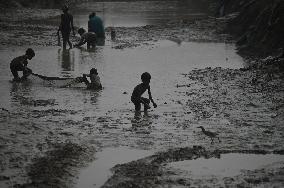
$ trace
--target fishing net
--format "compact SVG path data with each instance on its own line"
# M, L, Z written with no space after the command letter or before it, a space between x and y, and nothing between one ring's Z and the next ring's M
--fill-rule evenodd
M76 87L85 85L82 82L82 77L70 78L51 77L49 77L33 73L29 76L29 79L31 82L45 85L57 87Z

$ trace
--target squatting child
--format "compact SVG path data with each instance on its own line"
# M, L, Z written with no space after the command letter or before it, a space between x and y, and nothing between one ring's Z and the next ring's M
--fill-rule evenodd
M78 32L81 37L81 38L78 44L75 44L74 47L78 47L86 43L87 43L87 48L89 49L91 47L96 47L96 34L93 32L86 32L86 30L82 28L80 28L79 27Z
M90 74L83 74L83 77L81 77L82 81L83 82L87 85L87 89L102 89L102 86L100 81L100 77L98 75L97 69L93 68L90 70ZM88 79L86 78L89 77L91 82L90 83Z
M14 76L13 81L20 81L26 79L32 72L32 70L28 68L27 69L28 60L31 60L35 55L35 53L33 49L29 48L25 51L27 52L23 55L15 58L11 61L10 65L10 69L13 75ZM23 73L23 75L20 79L18 72L18 71L22 71Z

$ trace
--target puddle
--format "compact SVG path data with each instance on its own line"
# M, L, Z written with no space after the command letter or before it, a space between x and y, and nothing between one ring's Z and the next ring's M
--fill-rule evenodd
M264 168L268 166L276 165L280 163L284 163L284 156L282 155L268 154L264 155L250 154L240 154L233 153L229 154L222 154L220 159L214 158L207 159L201 158L194 160L188 160L170 163L168 167L179 170L188 172L191 177L197 177L195 178L216 176L223 177L231 177L239 175L243 171L252 171L258 169Z
M125 147L118 147L116 148L107 148L105 149L101 152L96 153L96 157L97 159L93 162L85 169L80 173L77 185L75 186L78 188L90 188L99 187L103 185L112 174L110 170L113 167L118 164L121 164L129 162L140 159L153 154L153 152L145 150L129 149L131 148Z

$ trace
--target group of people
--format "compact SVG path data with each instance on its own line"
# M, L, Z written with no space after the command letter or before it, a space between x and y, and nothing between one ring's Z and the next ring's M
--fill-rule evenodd
M141 75L141 79L142 83L138 84L133 90L131 97L131 100L135 107L136 112L141 110L141 103L144 107L144 110L147 111L150 107L150 103L151 101L155 109L157 106L152 97L150 86L151 75L147 72L145 72ZM17 57L12 60L10 64L10 70L14 77L12 81L19 82L26 80L29 75L32 74L32 70L27 67L28 63L28 60L31 60L35 55L34 49L28 48L25 53L24 55ZM87 89L102 89L102 85L100 79L98 75L97 69L93 68L92 67L89 74L83 74L83 77L78 77L79 81L85 83L87 87ZM148 92L149 99L142 97L142 96L147 90ZM23 73L23 77L19 77L18 71L22 71ZM89 77L89 80L86 78Z
M95 12L94 12L89 15L88 27L88 31L87 31L83 28L78 28L78 33L81 37L80 41L76 44L74 46L78 47L86 43L87 43L87 48L94 47L98 44L99 45L104 45L105 37L105 32L103 22L101 18L97 16ZM73 21L73 17L68 11L69 9L67 5L64 5L62 8L63 14L61 14L61 21L57 32L58 36L60 31L62 36L63 42L63 48L66 49L67 42L70 48L74 47L73 46L70 40L70 34L72 30L74 37L75 33Z
M95 46L98 42L102 42L105 38L105 34L102 20L98 17L97 17L95 13L91 13L89 16L88 27L88 33L85 29L81 28L78 31L81 37L81 41L73 46L80 46L86 43L88 48ZM150 107L150 101L156 109L157 106L152 97L150 86L151 75L147 72L144 72L141 76L142 83L138 84L134 89L132 93L131 100L135 107L136 112L141 110L141 103L144 107L144 110L147 111ZM15 58L11 61L10 66L11 73L13 74L13 81L20 82L26 80L29 75L32 74L32 70L27 67L29 59L30 61L35 55L34 49L28 48L24 55ZM73 23L73 16L67 12L69 7L65 6L62 8L63 12L61 16L61 23L57 32L61 31L62 36L63 40L63 48L66 48L67 42L69 45L72 49L72 44L69 39L71 31L73 31L73 35L75 35ZM100 79L98 75L97 69L92 68L89 74L83 74L83 76L76 79L81 82L85 83L88 89L102 89L102 85ZM141 96L148 90L149 99ZM19 77L18 71L23 71L23 76ZM113 35L113 33L110 34Z

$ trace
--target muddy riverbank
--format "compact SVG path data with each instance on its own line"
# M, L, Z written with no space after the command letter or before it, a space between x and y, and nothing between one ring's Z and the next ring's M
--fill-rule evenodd
M234 187L238 186L247 187L269 186L283 187L283 162L271 163L228 177L195 178L186 172L179 169L171 168L169 163L202 158L220 158L220 155L229 153L266 154L283 154L284 93L283 88L283 59L269 57L264 59L248 59L245 67L240 69L210 68L191 70L185 70L176 75L180 79L169 87L174 88L172 93L158 98L159 109L152 110L148 113L135 114L129 103L123 104L122 109L113 107L106 112L90 111L96 115L84 111L84 105L90 104L96 109L101 93L92 93L71 87L72 95L78 95L82 101L75 107L71 105L74 101L68 100L63 97L58 99L55 92L61 92L65 89L41 88L37 86L40 91L35 91L29 83L12 85L8 93L15 105L11 108L5 107L7 97L1 98L0 121L0 155L1 159L0 168L0 187L74 187L81 169L97 158L96 154L106 148L122 146L136 149L153 150L156 154L131 162L114 166L112 175L102 187L184 187L221 186ZM150 50L156 47L155 43L161 40L174 41L177 47L186 42L213 42L233 43L234 39L224 32L225 23L233 17L229 15L220 19L209 17L202 17L197 20L184 18L177 22L169 22L165 24L134 27L116 27L117 37L110 47L114 50L122 51L146 46ZM60 10L54 9L19 9L12 12L8 10L3 10L0 15L1 25L1 49L18 47L35 46L41 47L46 46L53 47L57 45L56 31ZM218 133L221 141L212 143L197 127L202 125L208 130ZM129 98L129 91L124 90L119 92L120 99ZM106 42L111 42L109 28L106 28L107 36ZM59 108L59 103L64 103L66 108ZM40 94L45 97L36 98ZM78 39L74 36L73 43ZM0 76L6 78L4 74Z

